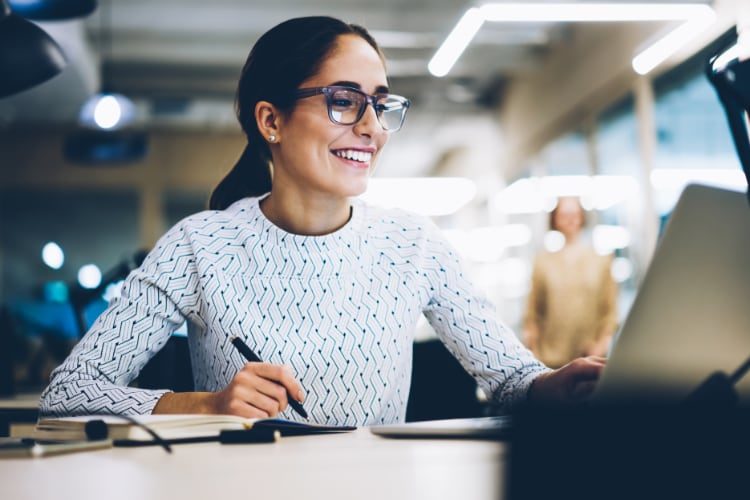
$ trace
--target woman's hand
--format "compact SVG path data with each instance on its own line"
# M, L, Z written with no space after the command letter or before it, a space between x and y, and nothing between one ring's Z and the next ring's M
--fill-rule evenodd
M275 417L288 406L287 392L301 403L305 397L300 385L294 377L291 370L288 366L251 362L246 364L234 377L224 390L215 393L209 402L210 413L238 415L249 418L262 418Z
M200 392L168 393L163 395L153 409L153 414L178 413L197 413L230 414L250 418L260 418L275 417L288 406L287 392L301 403L304 398L304 392L294 377L290 368L286 366L252 362L245 365L221 392Z
M529 391L529 401L538 404L570 404L580 402L588 398L592 393L606 363L606 358L595 356L579 358L556 370L541 375L534 380Z

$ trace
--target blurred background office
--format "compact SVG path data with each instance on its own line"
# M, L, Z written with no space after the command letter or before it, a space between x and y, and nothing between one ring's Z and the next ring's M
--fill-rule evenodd
M659 236L682 187L692 179L744 190L746 185L719 100L703 74L707 60L748 18L746 0L631 2L468 2L460 0L279 0L272 3L249 0L102 0L97 1L4 0L0 21L0 40L21 37L9 29L10 17L35 23L54 40L67 62L57 75L27 90L10 92L0 99L0 329L4 392L36 390L118 289L118 284L164 231L183 217L204 209L210 192L242 152L244 140L232 109L235 87L247 53L261 33L287 18L306 15L330 15L367 26L385 51L393 91L414 101L402 131L392 136L364 199L376 204L401 207L432 216L463 257L472 276L497 306L498 316L520 335L535 253L563 248L563 234L548 230L547 221L560 196L579 196L589 222L582 238L603 256L611 256L611 275L617 284L619 320L626 314ZM23 59L34 44L14 44L0 42L0 80L10 78L8 48ZM416 333L423 346L433 345L430 327L422 320ZM447 371L433 359L425 370ZM415 374L415 385L436 375Z

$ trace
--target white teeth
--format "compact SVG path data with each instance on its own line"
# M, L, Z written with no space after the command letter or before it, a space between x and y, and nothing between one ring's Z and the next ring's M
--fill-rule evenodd
M372 157L372 153L368 152L353 150L339 150L334 153L338 156L347 159L365 163L370 161Z

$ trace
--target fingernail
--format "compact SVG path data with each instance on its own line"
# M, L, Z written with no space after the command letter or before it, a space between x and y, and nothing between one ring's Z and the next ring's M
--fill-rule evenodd
M298 393L298 401L301 402L303 401L305 396L303 391L300 390Z

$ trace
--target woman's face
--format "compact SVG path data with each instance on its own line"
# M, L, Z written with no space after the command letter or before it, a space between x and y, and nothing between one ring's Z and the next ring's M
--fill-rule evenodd
M297 100L292 112L281 120L279 145L273 150L274 172L274 183L292 184L297 191L310 194L320 194L342 198L358 195L365 191L369 177L373 172L375 163L389 136L378 121L374 109L369 105L360 121L352 125L337 125L329 119L325 95L317 95ZM299 88L320 87L334 85L343 85L355 87L370 95L388 91L385 69L378 53L365 40L355 35L343 35L338 38L336 45L322 65L318 73L302 83ZM365 161L359 161L345 158L350 151L358 152L357 156Z
M569 239L578 235L582 229L583 223L583 212L578 200L571 198L562 198L558 201L558 205L555 214L555 223L556 229L565 235Z

